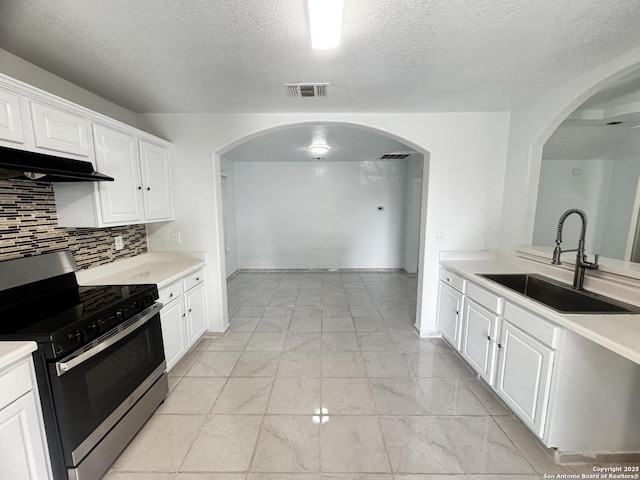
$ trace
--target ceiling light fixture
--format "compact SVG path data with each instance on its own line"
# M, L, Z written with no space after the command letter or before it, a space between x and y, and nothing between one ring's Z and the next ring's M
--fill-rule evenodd
M343 0L308 0L308 5L312 43L312 47L316 49L330 49L340 46L343 10Z
M320 155L327 153L330 148L328 145L316 144L309 146L308 148L313 154Z

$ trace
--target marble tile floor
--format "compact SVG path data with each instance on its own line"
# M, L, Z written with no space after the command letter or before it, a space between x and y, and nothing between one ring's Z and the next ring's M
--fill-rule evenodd
M592 473L592 465L562 466L554 465L537 441L465 365L445 343L437 339L419 339L414 331L417 278L396 272L325 273L253 272L238 274L228 282L230 330L223 338L204 338L170 371L170 395L114 464L105 480L457 480L540 479L545 474Z

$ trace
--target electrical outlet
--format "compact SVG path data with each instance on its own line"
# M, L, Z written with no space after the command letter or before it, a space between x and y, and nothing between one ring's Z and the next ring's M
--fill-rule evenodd
M181 242L181 233L178 231L175 231L171 232L171 243L176 244L180 244Z
M445 234L443 233L436 233L434 236L434 241L440 243L445 242Z
M122 236L118 236L116 237L115 238L115 250L122 250L124 247L123 239Z

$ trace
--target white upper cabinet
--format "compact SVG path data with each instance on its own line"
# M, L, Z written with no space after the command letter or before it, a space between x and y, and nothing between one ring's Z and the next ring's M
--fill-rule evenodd
M14 148L18 146L13 144L25 144L25 137L23 127L22 117L20 109L20 103L18 95L9 91L0 88L0 140L11 143L0 143Z
M93 125L96 157L96 168L99 172L114 178L114 182L103 182L79 184L54 184L59 225L67 227L100 227L165 221L173 219L173 205L170 176L170 155L167 147L141 140L130 134L101 125Z
M140 165L143 182L144 208L144 216L147 221L164 220L173 218L173 208L171 184L171 174L169 156L169 151L165 148L144 141L140 141Z
M8 77L0 73L0 145L8 147L90 162L97 171L115 178L115 182L89 182L53 183L59 225L65 227L103 227L173 220L173 202L171 184L170 146L168 142Z
M94 125L97 171L114 178L115 182L99 182L98 186L102 224L142 223L144 219L142 187L142 181L140 171L140 163L137 139L129 135L98 125Z
M35 147L39 150L44 150L51 154L57 155L70 156L77 159L91 161L93 157L92 152L90 130L91 122L87 119L42 103L29 101L34 131Z

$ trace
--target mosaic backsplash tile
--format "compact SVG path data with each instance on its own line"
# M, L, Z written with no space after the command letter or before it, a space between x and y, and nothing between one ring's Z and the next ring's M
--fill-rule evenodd
M136 256L147 251L146 229L144 225L133 225L98 229L90 228L65 228L57 226L57 215L53 190L50 184L26 181L0 181L0 260L4 260L69 249L73 254L77 264L82 269L111 262L118 259ZM124 249L116 251L114 241L115 236L123 236Z

